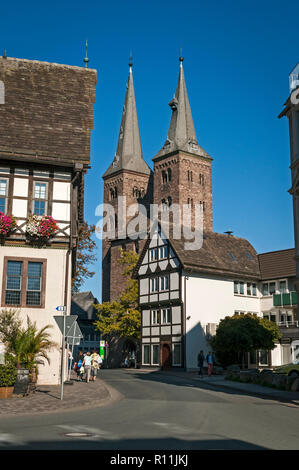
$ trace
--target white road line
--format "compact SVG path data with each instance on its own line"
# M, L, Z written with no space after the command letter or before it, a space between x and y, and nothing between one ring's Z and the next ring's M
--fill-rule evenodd
M73 433L84 433L89 435L87 436L78 437L84 440L116 440L120 438L115 434L108 432L108 431L97 428L95 428L80 424L76 424L78 425L57 425L57 427L63 430L64 434Z

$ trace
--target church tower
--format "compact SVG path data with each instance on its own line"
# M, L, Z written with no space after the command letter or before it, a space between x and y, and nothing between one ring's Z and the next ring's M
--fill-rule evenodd
M180 56L180 66L178 82L176 92L174 97L169 104L172 111L172 115L168 133L167 139L163 147L153 159L154 165L154 203L160 205L169 207L173 204L180 204L182 214L182 205L188 205L191 209L193 215L192 222L194 222L194 214L193 209L195 204L202 204L203 212L203 226L205 231L213 231L212 194L211 167L212 158L199 146L196 136L185 82L183 66L183 58Z
M123 290L124 286L124 280L122 274L122 267L117 263L120 253L120 249L130 250L134 249L138 253L142 248L146 240L132 240L126 237L122 238L117 237L118 223L119 219L118 215L118 198L122 196L126 197L126 208L135 203L143 204L148 209L153 197L152 180L152 171L143 159L137 113L133 80L132 63L130 59L126 94L125 98L118 141L117 150L113 161L103 176L104 182L104 203L108 203L113 206L115 213L115 223L116 235L115 239L111 240L107 238L103 240L102 249L102 301L111 301L117 299Z

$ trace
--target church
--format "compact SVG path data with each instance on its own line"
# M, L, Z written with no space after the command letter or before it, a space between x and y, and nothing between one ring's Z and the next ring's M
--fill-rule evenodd
M201 208L203 237L201 249L187 250L183 236L179 241L171 234L166 234L159 224L144 238L134 239L127 237L103 238L102 287L102 301L111 301L118 298L124 286L122 271L117 262L121 249L135 251L140 254L135 276L139 282L139 304L142 314L141 367L178 367L190 370L197 370L197 353L202 349L206 354L210 348L208 340L215 332L220 320L229 315L249 313L268 318L278 323L283 337L273 351L261 351L248 355L248 367L268 367L298 360L297 353L299 347L298 324L296 320L297 298L295 287L296 270L293 249L259 254L247 240L233 236L231 232L222 234L213 232L212 183L212 158L198 143L189 102L183 68L183 58L179 57L179 74L176 92L169 104L172 113L167 138L162 148L153 159L153 171L143 159L139 130L132 72L132 63L129 64L129 74L116 154L113 161L103 176L104 182L104 203L111 204L114 210L114 227L118 229L118 198L125 195L127 206L135 203L144 205L149 216L150 205L156 204L171 215L172 207L189 207L191 211L191 225L194 226L194 209L196 205Z

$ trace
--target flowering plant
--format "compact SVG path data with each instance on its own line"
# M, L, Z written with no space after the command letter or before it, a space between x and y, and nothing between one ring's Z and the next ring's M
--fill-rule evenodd
M59 228L55 220L50 216L44 216L32 215L28 220L26 228L26 232L33 238L48 238L54 235Z
M2 212L0 212L0 235L6 235L16 227L16 219L11 215L6 215Z

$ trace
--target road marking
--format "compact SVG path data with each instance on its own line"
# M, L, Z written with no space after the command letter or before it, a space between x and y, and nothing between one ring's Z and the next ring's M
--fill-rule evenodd
M12 434L6 433L0 433L0 446L7 445L17 445L15 444L21 445L25 445L25 442L16 436Z
M57 427L62 429L66 432L63 433L69 437L78 437L87 440L116 440L120 438L117 435L101 429L95 428L80 424L76 425L57 425Z
M177 425L179 424L173 423L154 422L150 423L161 428L167 430L167 432L171 431L172 434L183 435L194 435L195 432L197 432L196 430L182 426Z

